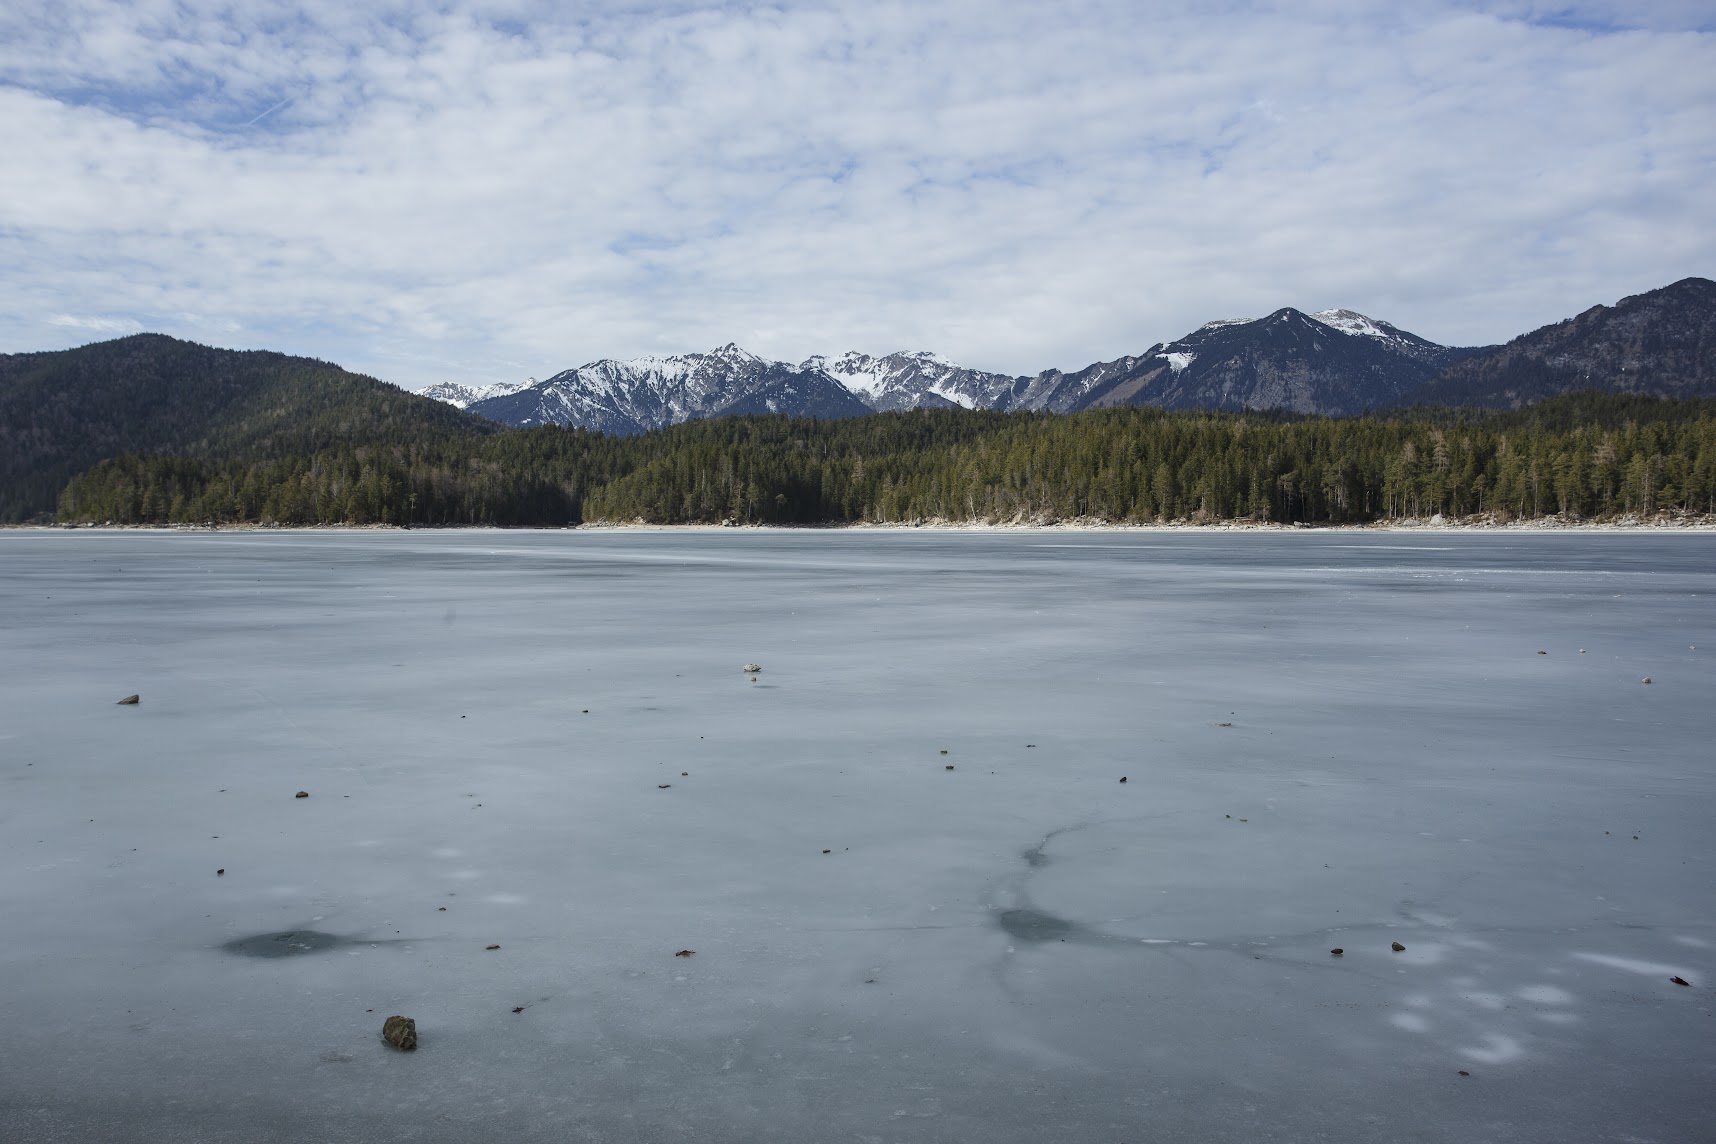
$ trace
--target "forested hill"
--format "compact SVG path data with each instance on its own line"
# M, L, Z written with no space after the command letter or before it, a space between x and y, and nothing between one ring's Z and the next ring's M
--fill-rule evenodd
M64 351L0 355L0 522L27 520L53 512L60 491L73 474L114 455L170 453L205 459L286 457L369 444L469 440L498 431L493 423L325 362L268 352L220 350L155 334L141 334Z
M1481 514L1498 521L1554 515L1580 519L1716 513L1716 404L1581 392L1511 412L1413 410L1393 417L1319 418L1128 407L1070 415L925 409L834 421L756 415L698 421L622 439L557 426L492 434L446 433L420 440L259 454L243 458L127 455L104 461L69 482L58 504L63 523L468 524L562 525L586 522L817 524L945 521L1034 522L1075 519L1127 522L1240 520L1335 523Z

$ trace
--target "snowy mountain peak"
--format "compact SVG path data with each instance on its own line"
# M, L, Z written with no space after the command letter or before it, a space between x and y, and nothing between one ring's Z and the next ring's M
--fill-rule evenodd
M534 377L524 382L501 382L484 385L467 385L450 381L438 382L416 391L419 395L448 403L461 410L476 402L495 397L513 394L536 383Z
M729 342L713 350L706 356L726 361L752 363L765 360L739 346L735 343Z
M1317 321L1346 334L1357 336L1367 336L1387 339L1397 336L1398 331L1386 322L1380 322L1349 309L1335 308L1316 312L1310 316Z

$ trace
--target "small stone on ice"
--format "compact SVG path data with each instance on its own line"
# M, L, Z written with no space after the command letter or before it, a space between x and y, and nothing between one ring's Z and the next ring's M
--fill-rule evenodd
M1642 683L1647 685L1652 683L1651 677L1647 676L1642 679Z
M1682 986L1690 987L1690 983L1679 976L1671 976L1670 980L1673 983Z
M753 663L746 663L743 668L743 672L750 674L759 674L762 669L760 665Z
M1340 947L1337 947L1330 950L1331 955L1336 956L1342 956L1344 953L1344 949Z
M1123 784L1127 782L1128 780L1127 776L1121 776L1118 781Z
M491 951L498 950L502 947L498 944L490 944L485 947L485 949Z
M946 764L944 770L951 771L955 769L955 765L951 764Z
M226 872L224 868L220 868L216 870L217 876L223 876Z
M117 701L116 705L138 705L140 702L140 696L136 694L132 694Z
M671 784L658 784L658 789L670 789Z
M683 949L676 952L674 956L676 957L685 958L692 956L696 951L689 949Z
M1397 941L1391 943L1391 947L1394 952L1403 952L1407 948L1401 943Z
M386 1018L382 1032L383 1039L392 1046L403 1051L414 1051L417 1046L416 1028L414 1019L407 1017L397 1015Z
M309 797L309 792L300 790L302 791L297 792L294 797L301 799Z

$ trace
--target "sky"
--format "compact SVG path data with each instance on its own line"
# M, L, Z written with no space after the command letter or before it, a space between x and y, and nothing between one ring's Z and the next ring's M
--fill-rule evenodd
M969 366L1014 374L1077 368L1173 340L1211 319L1344 305L1446 344L1487 344L1688 276L1716 276L1716 4L1469 2L1130 3L1107 0L827 0L801 3L465 2L7 0L0 16L0 352L58 349L146 330L223 346L314 355L406 386L524 380L601 358L706 350L731 341L766 357L930 349Z

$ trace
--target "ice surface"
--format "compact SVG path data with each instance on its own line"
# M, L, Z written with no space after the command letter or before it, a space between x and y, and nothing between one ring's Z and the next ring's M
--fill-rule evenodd
M1716 790L1709 746L1716 728L1716 538L1706 534L706 532L0 533L0 1141L1442 1141L1695 1140L1716 1120L1710 991L1716 954ZM378 1038L392 1013L416 1018L421 1048L399 1054Z

